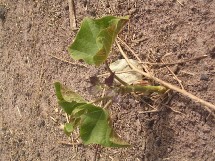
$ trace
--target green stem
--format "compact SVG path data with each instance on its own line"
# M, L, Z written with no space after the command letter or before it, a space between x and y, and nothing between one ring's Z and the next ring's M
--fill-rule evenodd
M166 88L163 86L145 86L137 85L131 86L133 85L129 85L127 86L123 86L119 87L118 91L121 93L126 93L137 92L141 93L150 94L154 92L156 92L160 94L165 93L167 89L168 88Z

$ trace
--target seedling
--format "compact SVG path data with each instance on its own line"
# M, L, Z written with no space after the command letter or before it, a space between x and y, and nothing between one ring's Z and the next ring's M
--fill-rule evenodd
M108 89L107 91L113 90L110 94L105 97L99 98L93 102L88 102L82 97L76 93L66 87L62 85L58 82L55 83L55 88L58 101L59 104L67 114L69 117L69 122L65 124L64 129L65 132L69 137L75 128L79 128L80 137L84 144L99 144L103 146L110 147L126 147L130 145L121 139L113 130L111 120L107 109L96 105L99 101L103 101L110 102L107 100L112 100L116 95L128 93L138 93L145 94L149 95L155 92L160 94L165 92L167 89L162 86L156 86L136 84L135 82L131 82L131 76L135 76L133 81L140 77L136 73L131 71L127 72L129 79L122 77L118 74L119 72L124 73L116 69L114 69L119 63L109 65L106 61L110 52L117 35L125 24L129 21L129 16L123 17L106 16L99 19L94 20L89 18L85 18L82 23L79 31L73 43L69 47L69 52L72 58L76 60L82 59L87 63L91 65L95 65L97 67L105 62L110 73L109 77L105 79L104 83L100 82L97 77L91 77L91 81L93 84L93 86L97 86ZM117 78L118 84L114 82L114 78ZM110 104L106 103L105 107ZM111 69L108 67L112 65ZM124 59L119 61L125 61Z

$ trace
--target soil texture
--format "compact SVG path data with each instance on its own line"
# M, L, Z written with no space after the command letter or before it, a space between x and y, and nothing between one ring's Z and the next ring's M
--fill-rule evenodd
M121 101L112 105L109 109L113 121L113 125L118 134L132 145L130 148L105 148L94 145L84 146L78 139L77 131L73 135L73 145L68 144L70 141L61 128L66 121L65 115L57 103L53 82L59 81L83 95L88 101L95 97L89 93L89 77L95 75L104 73L105 66L97 67L86 65L82 62L75 61L70 58L67 49L79 30L71 30L68 1L56 0L1 0L0 6L0 117L1 142L0 150L0 161L32 161L36 160L65 161L73 160L128 161L215 161L215 118L201 105L173 91L165 99L161 96L156 99L132 94L122 96ZM130 21L118 36L136 52L143 62L164 63L172 63L194 58L207 54L206 58L168 66L175 74L187 91L215 105L215 0L160 0L154 1L136 0L75 0L74 4L78 29L84 17L98 18L107 15L121 16L130 15ZM149 65L150 71L159 78L179 86L178 82L166 67L162 67ZM109 61L113 61L122 58L116 46L114 46ZM127 49L123 48L130 58L135 58ZM153 113L154 107L158 110Z

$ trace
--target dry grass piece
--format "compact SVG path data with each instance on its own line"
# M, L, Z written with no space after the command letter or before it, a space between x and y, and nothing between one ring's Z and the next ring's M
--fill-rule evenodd
M203 55L201 56L200 56L189 59L181 61L170 63L154 63L146 62L142 62L142 64L149 64L150 65L162 67L176 65L177 64L181 64L192 61L197 60L203 59L209 56L207 55Z
M69 7L70 19L70 26L72 30L76 30L77 28L76 21L75 10L74 5L74 1L72 0L68 0Z
M75 63L68 61L58 57L51 54L47 54L53 58L60 60L60 61L74 65L76 65L87 68L87 66L83 64Z

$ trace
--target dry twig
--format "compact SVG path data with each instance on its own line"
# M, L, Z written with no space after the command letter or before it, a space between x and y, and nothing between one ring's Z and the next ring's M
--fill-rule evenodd
M114 73L116 74L120 74L124 73L133 72L135 70L126 70L124 71L120 71ZM110 75L110 73L106 73L102 74L96 76L98 77L101 77Z
M70 143L66 141L59 141L58 143L60 144L69 146L80 145L82 143Z
M178 0L176 1L182 6L184 6L183 3Z
M143 62L141 60L135 52L122 40L118 37L118 40L127 47L128 51L129 49L130 51L136 58L139 62L139 63ZM147 67L148 66L146 66L142 64L143 69L148 73L150 73Z
M170 72L173 76L174 79L178 82L182 89L184 89L184 86L182 85L182 81L178 79L178 78L172 70L167 66L166 67ZM164 61L162 59L161 61L164 63Z
M42 90L42 86L41 88L42 84L41 86L43 80L44 70L44 68L45 60L43 60L41 67L39 78L38 89L36 92L36 94L34 102L35 107L37 107L39 103L39 100L41 99L39 99L41 95Z
M60 60L60 61L74 65L79 65L79 66L87 68L87 66L83 64L75 63L68 61L58 57L51 54L47 54L53 58Z
M70 17L70 26L72 30L76 30L77 28L75 27L77 27L76 23L76 19L75 12L74 4L73 0L68 0L69 9Z
M146 64L162 67L169 66L179 64L181 64L192 61L206 58L208 55L203 55L201 56L200 56L189 59L181 61L170 63L153 63L147 62L143 62L141 63Z
M163 85L168 88L180 93L185 96L188 97L196 102L197 102L203 105L205 108L206 109L210 112L213 112L210 110L215 110L215 105L213 105L213 104L202 99L190 93L185 90L181 89L176 86L162 80L147 73L137 68L131 63L130 62L127 56L122 49L118 42L116 40L116 43L122 55L125 59L132 69L146 77L155 81Z

